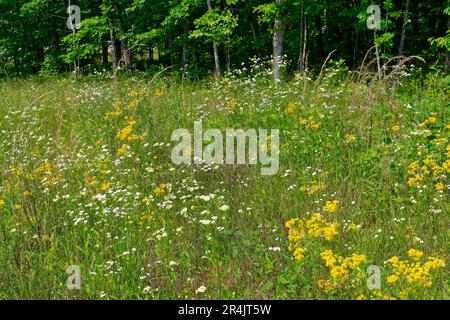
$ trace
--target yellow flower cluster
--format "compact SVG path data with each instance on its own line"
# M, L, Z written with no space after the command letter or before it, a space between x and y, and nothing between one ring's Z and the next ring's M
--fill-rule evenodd
M309 118L301 118L300 120L300 124L306 127L314 130L318 129L321 125L321 121L319 120L316 121L315 117L313 116L309 116ZM321 117L321 115L318 116Z
M440 180L445 178L445 174L450 172L450 145L448 145L448 140L440 129L440 125L436 125L437 121L437 114L432 114L432 116L424 121L419 127L421 129L426 129L432 131L425 136L429 138L433 135L434 139L427 142L428 146L421 144L416 151L419 156L424 156L422 160L415 161L409 165L408 176L408 180L407 184L411 187L417 186L419 187L427 183L432 183L437 191L443 191L445 188L445 184Z
M298 247L294 250L293 254L295 259L299 261L303 259L304 257L304 253L308 250L305 248Z
M329 212L327 213L332 213L336 212L339 202L338 200L335 200L331 201L326 201L324 209L324 211Z
M117 156L120 157L126 155L130 147L126 144L122 144L122 145L117 151Z
M296 260L302 260L307 249L301 246L301 242L306 239L321 238L330 241L339 233L338 229L339 225L337 222L331 222L323 219L319 213L314 213L310 219L305 218L303 219L297 218L287 221L285 225L288 230L288 236L289 244L288 248L293 254Z
M28 176L31 179L40 180L43 187L49 187L58 183L62 179L62 174L59 170L57 165L52 164L48 161L44 161L44 162L35 168Z
M131 141L135 141L139 139L139 136L135 134L132 134L136 124L136 121L132 119L128 119L127 122L126 127L121 130L117 135L117 138L122 141L126 141L124 140Z
M325 189L325 185L323 183L316 181L312 181L310 186L303 186L299 189L302 191L307 192L308 195L313 195L316 193Z
M323 291L327 293L335 290L341 288L341 285L329 279L319 279L317 282L317 286Z
M443 260L433 257L428 257L426 262L422 262L424 254L420 250L411 249L407 252L411 260L401 260L399 257L395 256L387 260L388 264L392 267L393 273L387 277L388 283L395 283L405 278L407 282L411 284L415 284L422 287L432 287L431 271L442 268L446 265Z
M155 195L160 196L161 196L170 191L170 185L164 184L160 184L154 191Z
M423 160L422 164L418 161L413 162L409 166L408 177L409 175L408 184L411 187L416 186L423 182L426 177L437 178L445 172L450 173L450 160L447 159L441 167L435 159L435 157L432 153ZM436 183L436 190L443 190L445 186L441 183Z
M425 120L419 127L421 129L423 129L428 126L431 125L435 124L437 121L437 114L435 113L433 113L432 116Z
M395 298L385 294L380 290L373 290L370 295L370 298L368 298L364 295L358 295L360 296L356 297L356 300L369 300L367 299L376 300L396 300Z
M119 117L123 114L123 112L119 103L115 104L114 110L109 112L105 113L106 118Z
M366 259L365 255L353 254L349 257L343 257L336 255L331 250L327 250L319 254L327 267L329 268L331 277L336 283L343 284L349 280L350 275L351 271L357 269L359 265L365 261Z
M165 94L163 90L161 89L157 89L154 94L155 97L160 98L164 96Z
M288 115L295 115L296 113L296 107L294 103L290 102L289 102L285 111L285 114Z
M355 135L351 134L346 134L345 137L346 142L351 144L356 142L357 139Z

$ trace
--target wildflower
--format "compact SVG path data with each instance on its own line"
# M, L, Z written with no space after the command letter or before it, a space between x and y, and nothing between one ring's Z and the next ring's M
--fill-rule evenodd
M344 284L349 280L351 271L357 269L359 265L365 261L366 257L363 255L353 254L349 257L344 258L340 256L335 255L330 249L321 253L320 255L325 264L330 270L330 275L337 283Z
M322 230L324 238L329 241L333 239L333 237L339 234L338 230L337 229L337 224L332 224L330 225L325 227L324 226Z
M347 231L355 231L359 229L360 227L361 226L354 224L356 223L350 223L347 227Z
M168 186L164 184L160 184L154 191L157 196L161 196L165 194L168 190Z
M207 289L204 285L200 286L195 292L198 294L198 293L202 293L206 292L206 288Z
M387 282L390 283L395 283L399 278L398 276L394 274L395 275L391 275L387 277Z
M133 100L128 104L127 108L128 106L128 109L132 110L136 108L138 106L139 100L135 99L137 100Z
M413 249L409 249L408 254L412 261L402 261L396 256L389 259L387 261L391 266L394 272L387 279L389 283L393 283L397 281L401 278L405 279L408 283L417 285L423 287L432 287L431 271L444 267L445 265L444 261L433 257L429 257L427 262L423 263L420 261L423 256L423 252Z
M339 202L338 200L334 200L332 201L327 201L325 205L324 210L329 213L334 213L337 209Z
M111 183L112 182L105 182L107 183L103 183L101 186L101 190L106 191L108 191L110 189Z
M17 211L18 210L22 208L23 207L19 204L15 204L14 207Z
M307 250L304 248L300 248L300 247L296 249L293 253L295 260L300 261L304 258L304 254Z
M328 279L319 279L317 282L317 286L322 290L327 293L339 288L340 288L340 285L333 282L332 280Z
M130 147L126 144L122 144L122 146L118 149L117 153L118 157L124 156L127 152L129 148Z
M295 104L291 102L289 102L285 111L285 114L288 115L295 115Z
M393 132L397 132L400 131L401 127L398 125L396 125L391 128L391 129Z
M222 211L227 211L229 208L230 207L226 205L222 205L219 209Z
M444 190L445 187L443 183L439 183L435 185L435 189L438 191L440 191Z
M151 291L151 287L149 286L148 286L143 289L143 293L146 294L150 292Z
M154 96L159 98L164 96L165 94L162 89L159 89L155 91Z
M0 199L0 207L3 207L5 205L5 201L2 199Z
M349 144L356 142L356 138L357 139L355 135L350 134L346 134L345 138L347 143L351 143Z
M408 298L408 294L409 294L407 290L402 290L399 294L399 298L403 300L409 299Z
M413 260L418 261L419 261L422 256L423 256L423 252L413 249L410 249L408 252L408 254Z
M136 124L136 121L131 119L127 121L127 124L125 128L124 128L117 134L117 138L122 141L126 140L130 141L134 141L137 140L138 137L135 135L131 135L131 134L133 131Z

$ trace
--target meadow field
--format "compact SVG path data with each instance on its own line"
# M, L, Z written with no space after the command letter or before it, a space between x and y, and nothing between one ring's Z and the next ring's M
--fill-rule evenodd
M115 90L109 74L76 79L69 77L10 79L0 81L0 158L2 169L0 180L0 299L448 299L450 157L449 77L437 72L430 72L425 76L413 68L403 82L370 80L331 64L318 77L298 76L276 84L263 66L257 65L251 70L236 70L219 80L190 81L172 78L164 72L154 78L138 76L122 79ZM269 143L265 148L279 155L279 172L270 176L261 175L260 165L227 165L215 164L175 165L171 159L173 131L181 127L193 131L193 122L202 119L204 128L279 129L279 145ZM81 276L81 288L69 288L67 268L77 265Z

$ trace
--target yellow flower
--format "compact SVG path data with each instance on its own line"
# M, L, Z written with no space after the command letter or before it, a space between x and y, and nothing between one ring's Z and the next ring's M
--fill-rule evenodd
M157 196L160 196L165 194L168 189L168 187L164 184L159 184L161 185L154 190L154 191Z
M0 207L3 207L5 205L5 201L2 199L0 199Z
M165 94L162 89L159 89L155 91L154 96L159 98L164 96Z
M439 183L435 185L436 190L440 191L444 190L445 187L443 183Z
M408 252L408 254L413 260L418 261L419 261L422 256L423 256L423 252L419 251L420 250L410 249Z
M321 257L324 261L326 266L329 267L334 267L337 262L337 260L332 251L330 250L326 250L320 254Z
M22 208L23 207L19 204L15 204L14 207L17 211L18 210Z
M359 226L354 223L350 223L347 227L347 231L355 231L359 229L361 227Z
M408 299L408 291L406 290L402 290L399 294L400 299L404 300Z
M132 110L136 108L138 106L139 100L135 99L136 100L132 100L128 105L128 109Z
M133 131L136 124L136 121L132 119L131 119L127 121L127 123L126 127L121 130L117 135L117 138L122 141L126 140L130 141L134 141L138 139L139 137L135 135L131 135L131 134Z
M345 137L347 142L350 143L354 143L356 140L357 139L355 135L350 134L346 134L346 136Z
M429 257L427 262L423 264L419 261L423 256L423 252L413 249L409 249L408 254L412 260L410 261L402 261L397 257L392 257L386 261L392 266L394 272L392 275L388 276L387 280L389 283L393 283L402 278L406 279L408 283L417 285L423 287L431 287L433 283L432 282L431 275L430 271L436 269L442 268L446 265L443 260L432 257Z
M356 300L367 300L365 296L364 295L360 295L356 297Z
M120 157L126 154L129 148L130 147L126 144L124 144L118 149L117 153L118 157Z
M337 224L332 224L332 225L325 227L322 228L323 235L325 239L329 241L333 239L333 237L339 234L338 230L337 229Z
M296 249L293 254L295 259L298 261L300 261L304 258L304 254L307 250L304 248L299 247L299 248Z
M322 290L326 292L330 292L336 289L340 288L340 285L333 282L332 280L328 279L319 279L317 282L317 286Z
M329 213L334 213L337 209L339 202L338 200L335 200L331 201L326 201L326 203L324 209L326 211Z
M290 115L288 114L293 115L295 114L295 104L291 102L289 102L285 111L285 114Z
M106 182L102 184L101 187L102 190L105 191L109 190L111 185L111 182Z
M392 283L396 282L399 278L396 274L392 274L394 275L391 275L387 277L387 281L388 283Z
M398 125L396 125L391 128L391 129L393 132L397 132L400 131L401 127Z

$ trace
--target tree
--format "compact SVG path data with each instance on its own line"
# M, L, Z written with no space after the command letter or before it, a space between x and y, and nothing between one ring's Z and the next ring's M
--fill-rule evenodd
M113 9L113 5L112 0L108 0L109 2L108 1L109 6L105 6L104 8L107 13L108 17L109 28L110 38L111 51L112 63L113 76L115 84L117 85L118 81L118 66L117 47L115 31L114 22Z
M220 77L221 73L220 65L220 61L219 56L217 44L213 41L213 49L215 65L215 73L216 77ZM212 10L211 0L206 0L207 2L208 11L211 12Z
M410 4L410 0L406 0L405 8L404 13L403 22L401 32L400 43L398 49L398 55L402 57L404 49L406 36L406 31L408 23L409 15Z
M280 63L283 57L283 53L285 38L286 34L287 12L285 5L285 0L276 0L277 5L278 5L277 9L277 13L274 25L273 46L273 74L274 78L277 82L281 80L280 69Z

